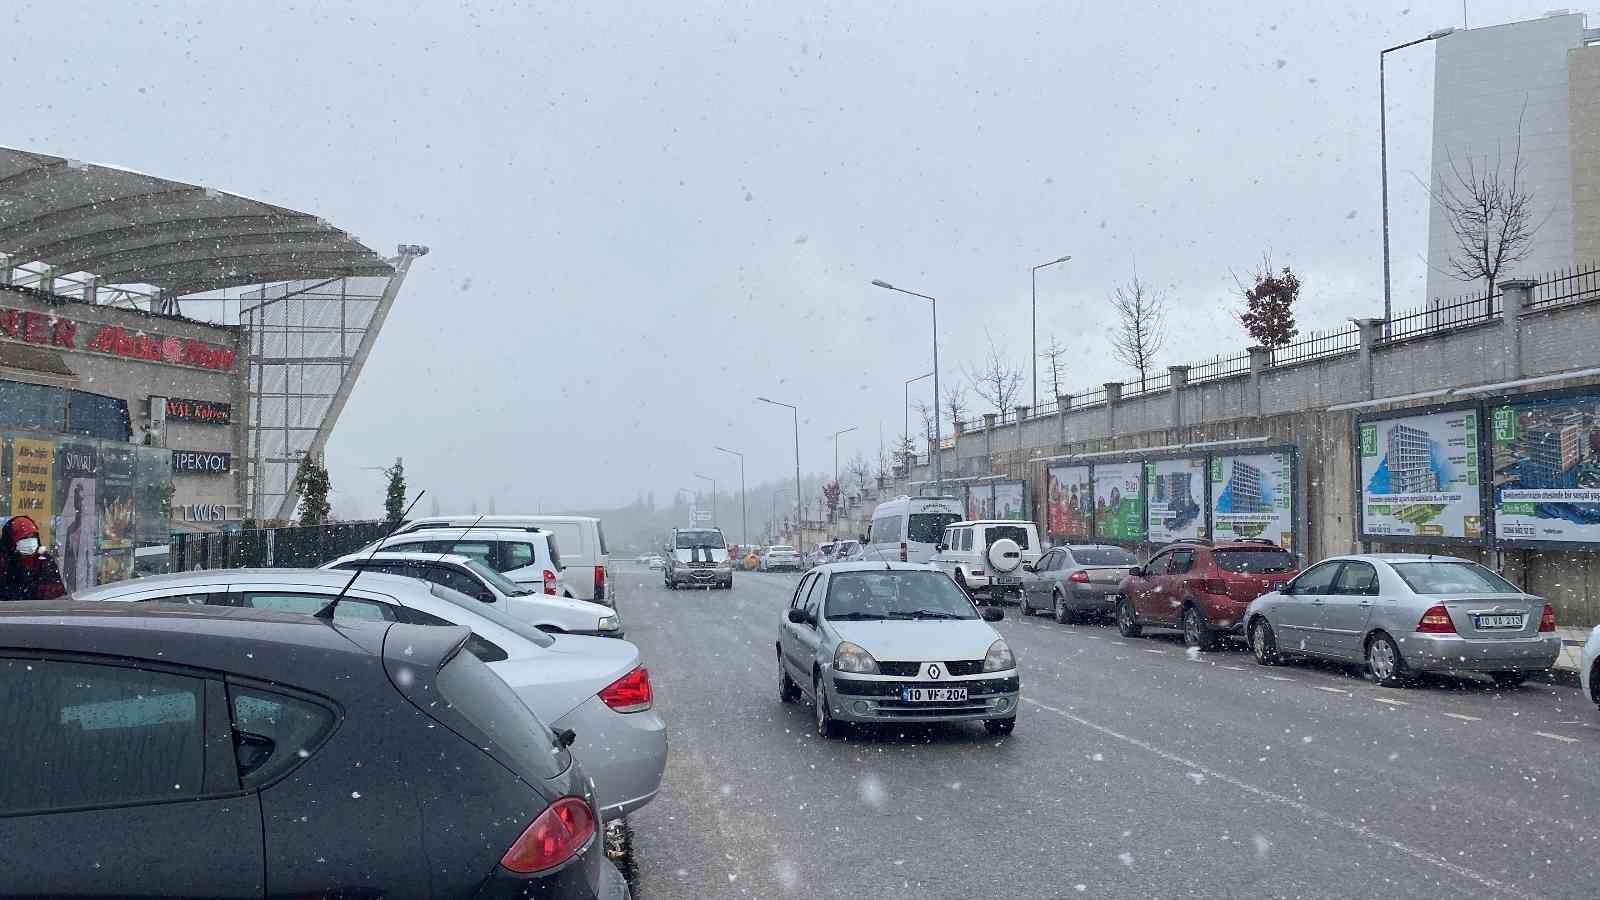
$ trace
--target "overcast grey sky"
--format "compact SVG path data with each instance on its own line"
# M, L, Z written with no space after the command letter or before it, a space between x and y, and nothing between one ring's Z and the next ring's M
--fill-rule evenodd
M901 429L903 380L929 370L927 306L868 286L875 277L940 297L942 378L951 381L983 352L985 327L1026 367L1030 266L1070 252L1073 262L1039 274L1041 344L1054 333L1074 350L1068 382L1081 388L1131 376L1108 356L1109 290L1134 269L1171 292L1171 337L1159 364L1197 361L1247 344L1229 315L1234 281L1266 250L1302 275L1302 328L1380 313L1377 50L1463 21L1458 0L1328 7L1317 2L929 3L609 3L514 5L370 2L345 4L75 3L47 0L9 7L5 145L124 166L318 213L387 254L400 242L426 243L329 448L337 514L374 513L381 505L381 476L361 469L404 455L411 480L460 510L495 495L498 510L620 504L649 489L662 501L699 471L736 483L738 469L713 444L746 451L751 484L794 470L789 414L751 399L760 393L802 405L801 459L808 472L832 468L831 431L858 424L842 452L874 451ZM1422 302L1427 198L1410 173L1426 176L1433 53L1427 45L1390 55L1390 162L1396 306ZM1543 15L1550 0L1470 2L1473 26Z

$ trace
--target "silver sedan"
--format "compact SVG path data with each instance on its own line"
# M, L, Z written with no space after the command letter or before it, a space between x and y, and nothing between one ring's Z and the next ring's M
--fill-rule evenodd
M1049 549L1036 565L1024 564L1021 610L1025 616L1038 608L1052 614L1058 623L1067 624L1081 614L1109 616L1114 612L1122 581L1138 560L1130 551L1113 545L1065 545Z
M1384 687L1403 684L1418 672L1472 672L1490 675L1497 684L1514 685L1553 666L1560 652L1553 607L1475 562L1439 555L1373 554L1333 557L1307 569L1278 591L1262 595L1250 604L1244 616L1247 638L1258 663L1272 666L1288 655L1316 656L1365 664L1373 680Z

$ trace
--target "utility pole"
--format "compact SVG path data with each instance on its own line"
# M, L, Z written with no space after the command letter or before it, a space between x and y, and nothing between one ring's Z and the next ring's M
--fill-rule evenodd
M746 502L745 485L744 456L741 452L715 445L714 449L738 457L740 468L741 531L741 543L749 544L747 500Z

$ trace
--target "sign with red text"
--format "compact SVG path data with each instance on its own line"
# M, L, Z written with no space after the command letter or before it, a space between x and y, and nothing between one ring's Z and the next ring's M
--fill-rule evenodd
M0 308L0 337L27 343L103 354L163 364L218 370L232 370L237 355L235 350L212 345L202 340L157 335L112 325L96 325L37 311Z
M206 424L227 425L231 423L231 405L226 403L178 398L165 398L165 414L164 421L174 421ZM159 399L152 397L152 401Z

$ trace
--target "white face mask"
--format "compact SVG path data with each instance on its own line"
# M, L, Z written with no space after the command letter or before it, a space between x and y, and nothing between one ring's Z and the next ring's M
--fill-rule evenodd
M29 556L36 554L39 549L39 540L36 536L19 540L16 545L17 552L22 555Z

